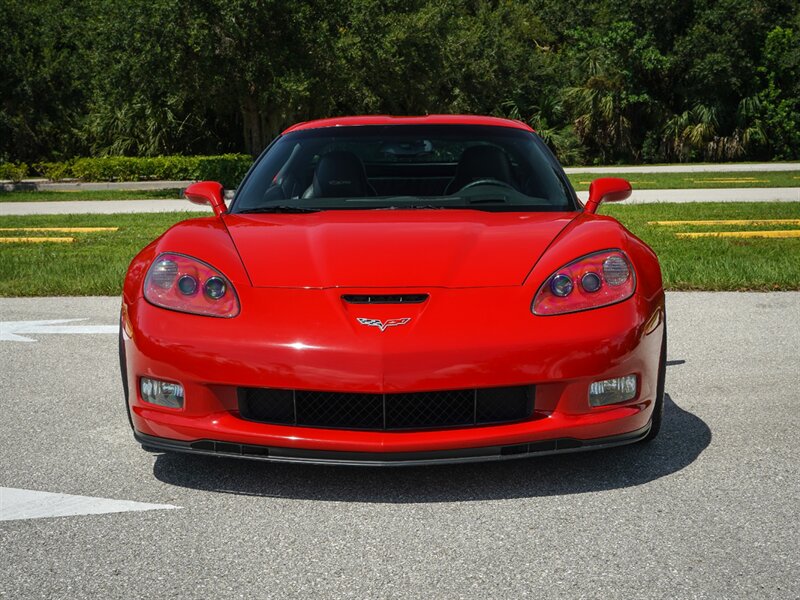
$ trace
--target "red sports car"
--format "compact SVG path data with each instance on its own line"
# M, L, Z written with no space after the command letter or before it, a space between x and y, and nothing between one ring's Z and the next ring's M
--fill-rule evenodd
M227 208L219 182L197 182L184 192L191 202L209 204L215 215L180 222L141 251L131 262L124 285L120 339L121 368L129 417L137 440L147 449L283 461L375 465L396 465L505 459L598 448L649 440L657 435L663 415L666 342L664 298L660 268L654 252L613 218L595 214L599 203L629 197L629 183L611 178L594 180L586 206L581 204L558 162L535 132L519 121L474 116L372 117L331 118L295 125L278 137L252 166Z

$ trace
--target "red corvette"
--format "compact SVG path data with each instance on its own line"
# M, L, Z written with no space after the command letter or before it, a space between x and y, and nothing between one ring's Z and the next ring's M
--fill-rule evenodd
M503 459L598 448L649 440L657 435L663 415L666 335L661 269L652 250L612 218L595 214L600 202L624 200L632 189L624 179L595 180L583 207L555 158L531 128L517 121L470 116L336 118L294 125L277 138L253 165L227 208L220 183L200 182L185 190L191 202L209 204L215 215L180 222L140 252L131 263L124 285L119 352L128 413L137 440L147 449L273 460L345 464L394 465Z

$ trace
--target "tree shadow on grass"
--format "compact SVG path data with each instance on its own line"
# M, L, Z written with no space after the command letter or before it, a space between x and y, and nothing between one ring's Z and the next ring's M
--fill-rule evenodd
M665 397L665 416L660 435L650 444L636 444L604 450L498 462L399 468L374 468L272 463L172 453L158 455L154 465L154 475L163 482L181 487L224 493L309 500L378 503L426 503L505 499L582 493L637 486L676 472L691 464L711 442L711 431L704 421L679 407L667 393Z

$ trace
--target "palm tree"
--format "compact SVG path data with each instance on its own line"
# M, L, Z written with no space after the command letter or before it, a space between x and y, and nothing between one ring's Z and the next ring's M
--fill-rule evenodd
M714 106L697 104L687 111L672 116L666 123L662 130L662 146L667 157L683 162L701 155L705 160L716 161L731 160L742 157L752 148L765 143L767 139L763 123L760 118L761 106L756 96L740 100L737 110L735 127L729 135L720 135L719 128L718 109Z
M597 149L603 162L609 162L616 153L632 154L631 140L632 124L623 102L623 82L620 76L598 74L590 76L583 85L565 88L564 100L574 117L573 124L579 139L584 143Z

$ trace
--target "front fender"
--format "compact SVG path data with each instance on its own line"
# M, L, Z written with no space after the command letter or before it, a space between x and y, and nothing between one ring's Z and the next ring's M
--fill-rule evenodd
M204 217L187 220L177 223L138 253L130 263L123 288L123 302L129 305L143 295L143 284L147 271L155 258L160 254L166 252L175 252L194 257L212 266L219 271L238 289L251 284L238 253L222 220L215 217Z

